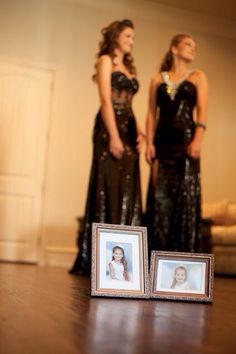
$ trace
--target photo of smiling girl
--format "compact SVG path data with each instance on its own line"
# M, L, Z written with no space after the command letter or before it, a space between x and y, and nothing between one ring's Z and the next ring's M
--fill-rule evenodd
M129 281L128 269L128 265L127 261L125 257L125 253L123 247L116 245L118 246L113 247L112 252L112 260L113 261L109 262L109 266L110 278L114 280Z
M172 290L173 289L184 290L189 290L190 288L189 284L187 280L187 269L184 265L180 265L175 268L173 281L171 285Z

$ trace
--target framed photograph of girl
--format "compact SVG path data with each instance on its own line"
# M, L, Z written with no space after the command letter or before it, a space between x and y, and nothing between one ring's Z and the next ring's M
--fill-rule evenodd
M98 296L140 298L149 298L149 293L148 257L147 248L147 231L145 227L132 226L108 224L93 223L92 228L92 256L91 279L91 296Z
M183 300L188 301L213 302L213 289L214 267L214 254L192 253L171 252L161 251L152 251L151 256L150 279L150 297L158 299Z

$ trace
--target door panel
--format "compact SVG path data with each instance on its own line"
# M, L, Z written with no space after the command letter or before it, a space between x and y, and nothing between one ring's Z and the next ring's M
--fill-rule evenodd
M38 262L42 207L43 187L45 172L45 164L50 112L51 98L52 76L51 72L29 67L0 63L0 140L1 144L0 151L0 260Z

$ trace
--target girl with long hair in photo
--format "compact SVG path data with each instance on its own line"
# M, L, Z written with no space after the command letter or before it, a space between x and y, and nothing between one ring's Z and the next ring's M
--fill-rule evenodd
M129 280L128 271L128 266L123 247L119 246L115 246L112 250L112 260L113 261L109 262L109 266L110 278L114 280L118 280L127 281Z

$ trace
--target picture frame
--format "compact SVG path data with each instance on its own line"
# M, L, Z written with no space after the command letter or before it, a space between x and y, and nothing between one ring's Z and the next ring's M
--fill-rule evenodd
M179 300L188 301L213 302L214 261L214 254L192 253L159 251L151 251L150 278L150 298L156 299Z
M115 297L134 298L149 298L150 289L149 284L148 261L147 236L147 231L146 227L120 225L97 223L92 223L92 253L91 257L92 261L91 270L91 296Z

